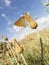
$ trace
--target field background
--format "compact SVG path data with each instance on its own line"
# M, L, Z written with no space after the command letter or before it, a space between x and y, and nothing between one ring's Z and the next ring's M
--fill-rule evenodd
M40 65L39 64L38 60L39 62L41 58L41 47L39 39L37 32L30 34L26 36L23 40L19 41L18 41L20 46L23 48L23 52L22 53L28 65L34 65L33 63L35 60L35 65ZM44 55L44 63L43 61L44 65L49 65L49 29L45 29L41 31L39 31L39 33L43 43L43 47ZM8 61L9 59L9 57L7 57L6 52L4 56L4 61L7 62L9 62L9 65L12 65L13 62L13 65L17 65L15 64L14 63L13 59L12 61L13 57L10 59L10 61ZM15 54L17 59L20 64L21 65L25 65L22 58L21 58L20 54L16 55L18 54ZM4 63L3 65L5 65Z

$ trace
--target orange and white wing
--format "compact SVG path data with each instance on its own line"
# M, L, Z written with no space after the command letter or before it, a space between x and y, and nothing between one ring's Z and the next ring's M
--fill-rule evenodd
M21 16L23 17L19 17L21 18L15 22L14 25L14 26L25 27L26 27L26 24L24 16Z

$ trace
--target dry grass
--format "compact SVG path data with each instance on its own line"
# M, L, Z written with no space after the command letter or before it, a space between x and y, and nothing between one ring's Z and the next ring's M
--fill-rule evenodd
M28 65L33 65L33 63L34 59L36 64L34 65L39 65L38 61L40 61L41 57L41 48L40 41L39 41L37 33L36 32L31 34L30 34L25 37L26 38L20 41L19 42L20 45L23 49L22 55L23 54L26 61ZM43 29L45 30L40 31L40 35L42 39L43 44L44 56L44 65L49 65L49 40L47 40L47 37L49 39L49 29L47 30L48 29ZM17 59L20 64L20 65L24 65L23 59L22 59L20 54L16 55L18 54L15 54ZM18 65L16 63L14 64L14 60L15 61L13 57L9 60L11 61L8 61L9 65L14 65ZM9 58L9 56L8 58L6 54L5 53L4 59L5 59L7 58L8 59L3 61L7 61ZM4 63L4 65L5 65L5 64ZM13 64L12 64L12 63L13 63Z

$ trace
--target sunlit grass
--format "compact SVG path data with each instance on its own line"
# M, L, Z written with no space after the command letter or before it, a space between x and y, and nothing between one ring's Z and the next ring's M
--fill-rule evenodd
M19 41L20 46L23 48L23 52L22 53L28 65L31 65L35 63L35 65L40 65L39 61L41 60L41 46L38 38L36 33L31 34L25 37L25 39L23 39L23 40ZM44 65L49 65L49 41L46 38L48 37L49 38L49 30L44 30L40 32L40 35L43 43L43 53L44 55L43 56L45 57L43 59L44 59L44 62L43 63L44 63ZM3 65L5 65L5 63L8 63L8 65L17 65L15 61L15 58L12 56L12 57L9 57L9 56L8 57L6 53L5 53L3 58L4 58L3 60L4 60ZM17 54L15 53L15 56L16 56L17 60L19 62L20 65L25 65L24 62L20 54ZM11 44L13 44L11 43ZM1 43L0 43L1 44ZM12 47L11 47L12 48ZM15 51L14 51L15 52Z

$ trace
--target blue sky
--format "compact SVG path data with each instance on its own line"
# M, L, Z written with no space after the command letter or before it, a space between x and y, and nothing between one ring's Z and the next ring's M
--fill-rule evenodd
M40 19L41 17L47 16L47 13L44 7L42 6L42 4L40 3L40 0L0 0L0 34L1 34L8 37L8 38L11 38L15 36L17 36L17 39L20 35L22 33L22 30L21 31L16 31L13 29L13 25L14 23L23 13L28 12L30 13L31 16L34 19L35 16L38 16ZM17 28L18 29L18 28ZM25 29L24 29L25 30ZM24 32L24 31L23 31ZM24 34L25 34L25 33Z

